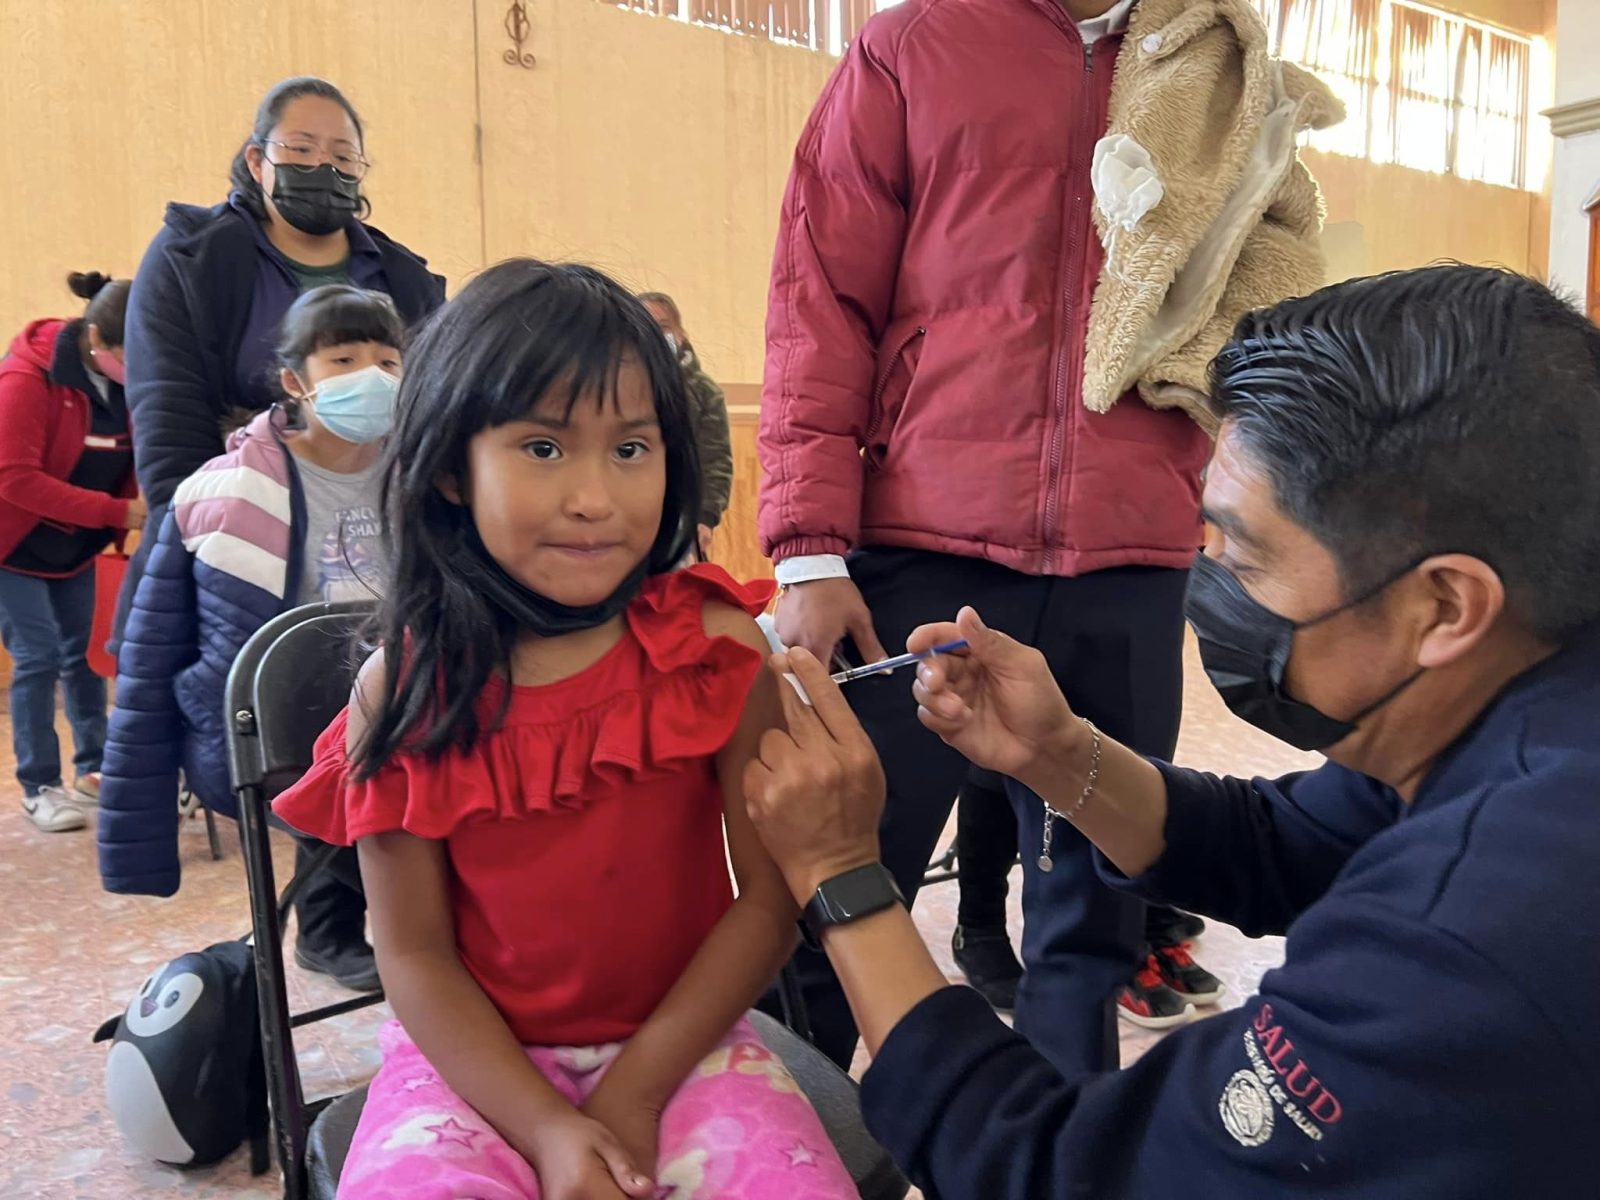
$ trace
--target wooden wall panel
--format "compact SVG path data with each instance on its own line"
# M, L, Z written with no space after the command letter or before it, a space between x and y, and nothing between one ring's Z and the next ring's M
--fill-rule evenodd
M1329 224L1355 222L1362 229L1368 270L1378 272L1422 266L1444 259L1507 267L1519 271L1539 273L1543 265L1531 256L1530 231L1539 214L1535 193L1308 150L1301 157L1323 188Z
M226 196L228 165L249 131L257 104L269 85L291 74L321 74L343 87L367 122L374 224L419 251L454 282L482 262L482 234L475 153L475 51L471 5L458 0L339 0L276 0L266 5L227 0L112 0L32 4L0 3L0 124L11 144L0 165L0 333L7 340L29 318L74 312L78 303L63 286L68 270L89 268L131 274L171 199L212 205Z
M368 120L376 224L425 254L455 284L487 260L527 253L592 260L634 284L676 294L705 362L721 379L759 380L767 280L777 213L796 135L834 64L826 56L752 37L733 37L589 0L531 0L533 70L508 65L500 0L479 0L474 42L474 5L465 0L275 0L101 0L36 4L0 3L0 125L28 144L0 161L0 340L35 316L73 311L62 279L70 268L131 272L171 198L210 203L226 194L225 172L265 87L290 73L322 73L344 86ZM1312 153L1306 159L1325 180L1331 219L1361 226L1373 270L1448 257L1540 270L1544 211L1535 195ZM1479 14L1525 28L1517 14L1548 11L1547 0L1479 0ZM481 182L475 153L480 83L486 164Z
M730 420L735 475L730 506L714 536L712 559L739 579L770 578L773 572L771 563L762 555L756 527L757 497L761 474L756 448L757 409L748 406L730 405Z
M503 64L504 32L494 20L480 20L487 255L489 261L524 254L592 262L640 290L664 290L678 299L688 329L707 368L718 379L752 381L760 378L767 285L781 199L798 133L834 64L826 55L647 16L590 0L534 0L528 5L538 66L530 72Z

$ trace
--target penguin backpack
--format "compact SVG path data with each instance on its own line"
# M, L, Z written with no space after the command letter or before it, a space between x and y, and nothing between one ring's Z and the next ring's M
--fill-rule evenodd
M96 1031L93 1041L111 1040L106 1079L108 1106L121 1133L140 1154L173 1166L199 1166L219 1162L248 1138L252 1145L252 1166L256 1173L266 1170L268 1112L252 952L248 943L233 940L180 956L153 971L123 1014L110 1019Z

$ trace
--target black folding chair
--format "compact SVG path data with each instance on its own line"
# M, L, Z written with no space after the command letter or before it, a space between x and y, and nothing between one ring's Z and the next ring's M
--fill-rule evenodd
M197 796L184 785L180 776L180 792L178 800L179 821L191 820L198 815L203 816L211 860L220 861L224 855L214 814L210 808L202 804Z
M310 605L279 616L256 633L241 652L229 675L230 751L250 891L261 1026L273 1130L286 1200L332 1200L366 1096L365 1085L340 1097L306 1101L301 1085L291 1032L298 1027L380 1002L381 992L293 1016L288 1010L282 949L282 916L295 890L333 851L327 848L277 897L268 837L270 800L299 778L311 763L313 743L347 701L353 680L355 636L371 609L367 602ZM910 1187L884 1150L866 1132L855 1083L797 1032L759 1013L750 1014L765 1043L782 1060L812 1104L865 1200L902 1200ZM804 1010L791 979L786 981L786 1010L793 1000L795 1020L804 1023Z
M303 775L311 763L314 742L347 701L354 677L356 634L372 611L370 602L309 605L281 615L258 630L241 651L230 672L227 687L230 765L239 818L251 904L254 957L263 1047L273 1134L287 1200L308 1197L305 1158L309 1124L332 1098L308 1101L303 1092L292 1036L293 1029L382 1002L381 991L295 1015L289 1011L283 955L283 931L289 904L306 879L333 856L333 846L317 851L279 897L276 890L268 826L279 824L270 814L270 801Z
M953 842L942 855L928 864L922 883L924 887L939 883L954 881L960 879L960 873L958 868L959 852L957 844Z

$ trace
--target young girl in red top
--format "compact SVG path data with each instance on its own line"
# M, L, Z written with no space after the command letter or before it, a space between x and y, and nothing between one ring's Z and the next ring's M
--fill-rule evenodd
M617 284L588 268L515 260L486 271L435 317L411 350L388 454L389 576L378 621L382 650L363 668L350 706L321 739L313 770L275 806L292 826L327 841L358 846L381 977L396 1013L340 1185L341 1197L489 1197L807 1200L857 1195L814 1112L742 1016L794 948L796 908L745 815L741 773L781 711L756 622L770 588L739 585L710 565L674 572L695 538L700 479L682 373L650 316ZM739 891L730 888L723 835Z

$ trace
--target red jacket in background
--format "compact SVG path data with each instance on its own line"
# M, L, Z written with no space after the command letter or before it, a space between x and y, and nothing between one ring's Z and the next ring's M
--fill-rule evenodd
M799 141L783 208L771 289L759 446L765 470L759 515L763 547L775 560L876 545L915 547L990 560L1026 573L1071 575L1122 565L1188 566L1199 543L1199 473L1209 453L1209 438L1187 415L1151 409L1132 393L1101 415L1081 404L1084 334L1104 254L1092 222L1091 158L1104 129L1120 34L1087 46L1055 0L910 0L869 20L828 84Z
M116 496L67 484L79 462L91 424L91 398L77 389L52 382L50 374L56 343L68 320L48 319L30 323L14 340L6 357L0 360L0 562L5 560L40 522L87 529L121 527L136 486L132 468Z

